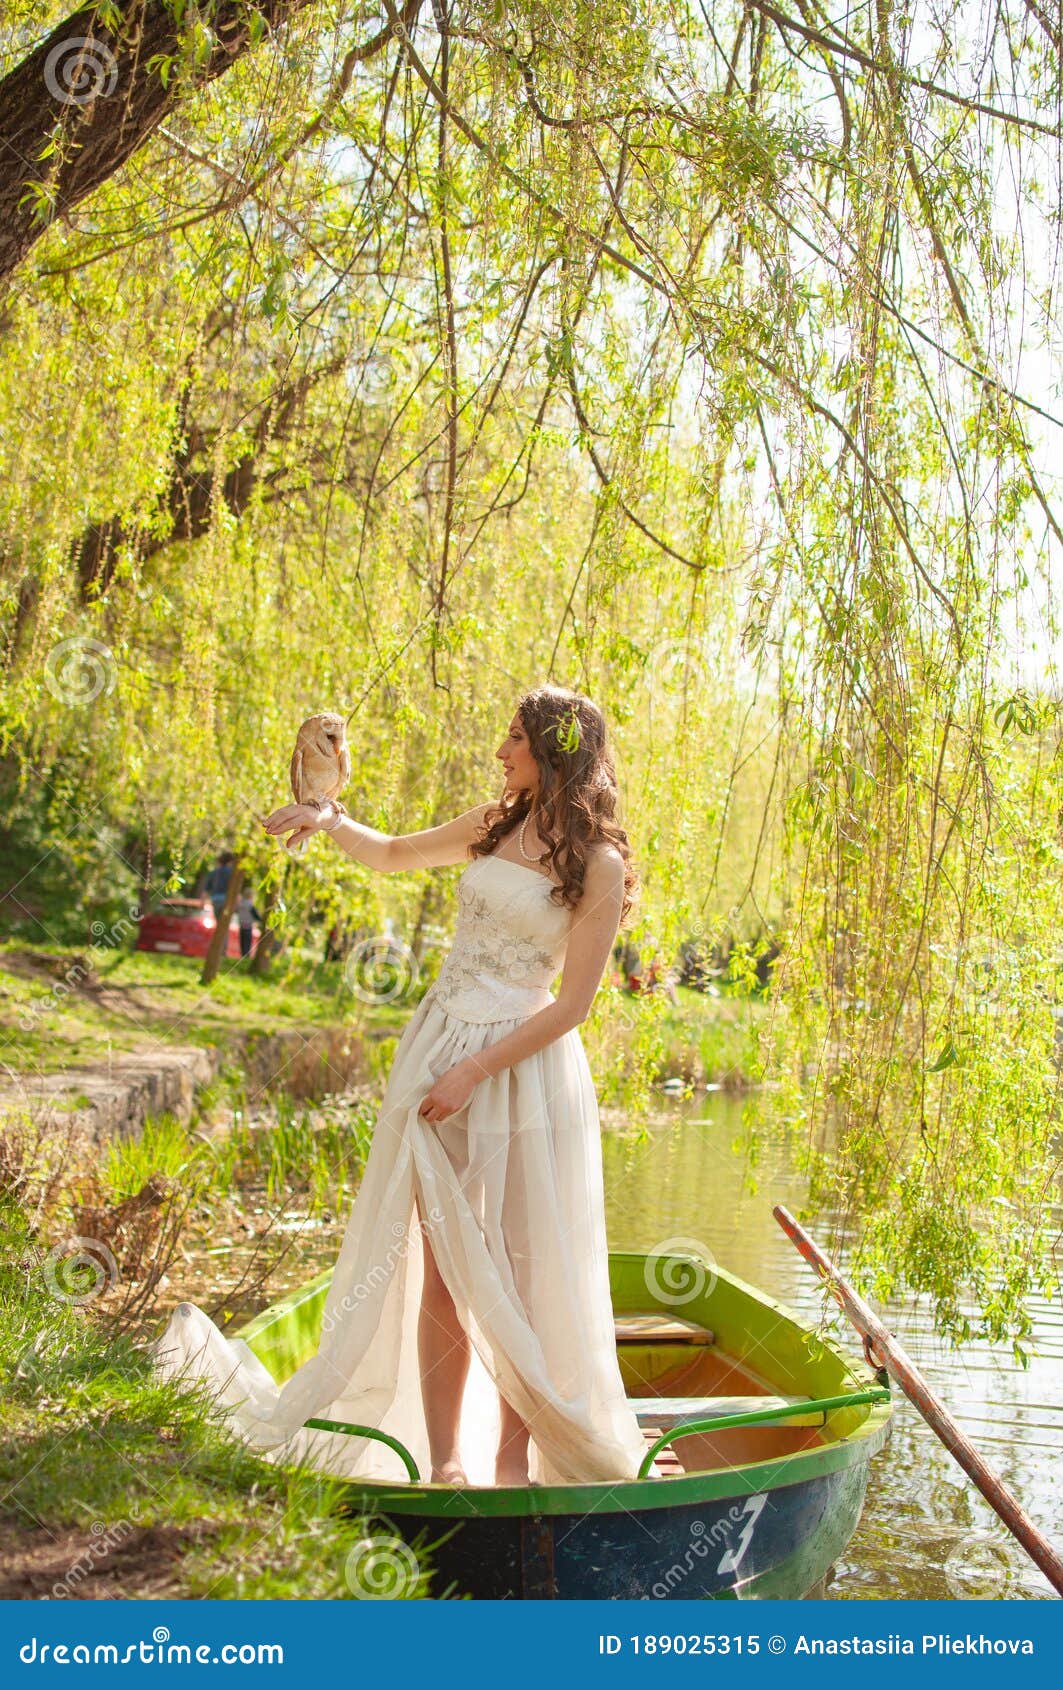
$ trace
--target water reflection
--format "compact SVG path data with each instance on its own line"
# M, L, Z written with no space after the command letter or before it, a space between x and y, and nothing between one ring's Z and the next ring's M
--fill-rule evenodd
M602 1135L609 1247L647 1250L670 1238L702 1243L708 1257L811 1319L856 1354L860 1349L852 1329L832 1303L825 1319L819 1282L778 1226L771 1209L779 1201L796 1214L806 1200L806 1184L783 1137L760 1131L754 1163L743 1150L742 1101L719 1092L680 1102L663 1098L645 1144L635 1144L607 1128ZM893 1437L872 1463L864 1517L825 1590L828 1598L1054 1599L1052 1587L896 1386ZM1063 1454L1063 1307L1034 1300L1030 1367L1023 1371L1007 1346L976 1343L955 1351L932 1333L929 1300L906 1297L901 1304L871 1304L1050 1543L1063 1543L1063 1491L1052 1481L1053 1465ZM809 1230L846 1270L845 1235L828 1211L809 1219Z

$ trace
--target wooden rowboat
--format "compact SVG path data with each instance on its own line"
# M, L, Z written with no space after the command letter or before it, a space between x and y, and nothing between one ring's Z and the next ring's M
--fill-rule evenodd
M431 1596L495 1599L790 1599L814 1594L857 1527L864 1500L870 1459L888 1438L892 1408L887 1375L815 1333L808 1323L760 1290L694 1255L610 1252L609 1271L621 1375L646 1437L645 1474L656 1452L667 1477L545 1487L453 1486L422 1481L411 1456L394 1439L395 1481L346 1481L352 1514L374 1516L373 1533L384 1530L405 1542L431 1574ZM279 1382L315 1353L331 1270L258 1316L238 1332ZM362 1436L375 1435L370 1428L314 1418L307 1425Z

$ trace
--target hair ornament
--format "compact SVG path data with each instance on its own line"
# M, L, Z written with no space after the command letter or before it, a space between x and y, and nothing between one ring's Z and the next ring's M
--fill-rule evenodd
M572 705L568 715L556 724L555 733L559 748L567 752L571 752L579 748L581 738L580 727L575 705Z

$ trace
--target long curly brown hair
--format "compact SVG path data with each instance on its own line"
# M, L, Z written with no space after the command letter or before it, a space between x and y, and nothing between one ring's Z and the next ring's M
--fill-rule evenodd
M583 896L588 847L602 840L615 846L625 861L624 894L619 927L627 926L640 886L626 833L615 818L618 795L614 764L606 742L606 726L601 710L585 695L547 683L528 692L519 701L516 710L541 773L535 827L548 847L539 861L559 876L560 883L552 888L551 899L573 909ZM469 848L471 856L487 855L526 818L532 807L533 795L526 790L517 795L506 793L484 816L484 832Z

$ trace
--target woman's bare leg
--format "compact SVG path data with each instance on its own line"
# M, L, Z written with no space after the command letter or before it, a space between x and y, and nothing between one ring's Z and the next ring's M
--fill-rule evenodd
M529 1427L500 1393L501 1416L498 1453L496 1457L495 1484L500 1485L516 1485L527 1484L529 1479L528 1458Z
M418 1349L423 1401L432 1462L431 1481L467 1483L460 1459L458 1437L462 1398L470 1361L470 1343L429 1245L427 1229L422 1228L424 1279L418 1329Z

